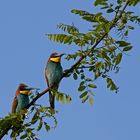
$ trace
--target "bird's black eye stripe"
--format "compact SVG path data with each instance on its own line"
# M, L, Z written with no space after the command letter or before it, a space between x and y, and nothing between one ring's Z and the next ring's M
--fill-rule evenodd
M21 91L24 91L29 89L21 89Z
M28 90L25 86L25 89L24 87L20 89L21 91Z
M54 58L59 57L61 56L53 56Z

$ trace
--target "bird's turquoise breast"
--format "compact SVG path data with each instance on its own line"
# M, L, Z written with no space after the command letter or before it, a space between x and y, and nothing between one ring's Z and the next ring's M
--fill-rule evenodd
M16 112L18 112L22 110L24 108L29 104L29 96L28 95L20 94L17 96L18 103L16 108Z
M50 86L54 84L59 84L60 81L63 74L63 70L62 67L60 63L48 62L46 70L46 73L48 80Z

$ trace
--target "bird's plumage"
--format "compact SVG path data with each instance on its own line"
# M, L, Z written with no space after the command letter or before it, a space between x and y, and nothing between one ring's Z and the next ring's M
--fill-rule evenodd
M19 84L19 85L16 91L15 96L12 103L12 113L20 112L21 111L29 104L29 95L30 91L34 88L29 88L27 85L23 84ZM17 125L13 127L12 126L12 131L11 136L14 140L16 136L19 135L20 131L19 133L18 131L21 127L25 117L26 110L22 112L21 112L22 118L22 120L17 120L16 124L17 122Z
M53 53L48 60L45 70L45 76L47 83L48 87L54 86L52 88L52 89L57 90L63 74L63 70L60 62L61 60L61 56L64 54ZM55 107L55 95L54 97L53 93L49 92L49 96L50 106L53 110Z

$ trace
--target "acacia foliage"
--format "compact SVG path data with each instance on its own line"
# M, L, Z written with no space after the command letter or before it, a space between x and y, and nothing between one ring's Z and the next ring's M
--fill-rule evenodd
M62 78L67 77L73 75L74 80L80 79L78 90L81 94L79 96L83 103L89 100L90 104L93 104L93 98L95 90L98 85L96 85L96 80L100 78L105 80L107 84L107 88L114 92L118 92L118 87L115 83L110 75L112 71L116 73L120 70L120 64L124 55L126 55L133 47L127 38L131 30L134 30L134 24L140 25L140 18L133 11L127 10L127 7L136 6L140 1L140 0L118 0L114 3L108 0L95 0L93 4L93 8L97 7L100 8L100 12L96 13L91 13L87 11L83 10L75 9L71 10L72 13L79 16L83 20L89 22L91 26L87 27L88 31L84 33L79 31L81 30L74 25L67 25L62 23L58 25L58 28L62 30L64 34L47 34L48 38L52 41L70 45L73 47L77 46L74 53L67 55L66 57L66 61L73 60L74 64L68 69L64 71ZM40 93L38 91L30 96L31 102L26 108L26 109L30 108L30 112L26 120L23 116L22 112L18 113L10 114L4 118L0 118L0 139L7 134L10 129L15 130L11 132L11 137L16 139L19 135L20 139L26 139L28 140L33 139L38 140L37 134L44 126L47 131L57 126L57 121L54 115L56 111L52 113L49 107L44 106L36 104L35 103L40 97L50 90L49 88ZM63 93L54 91L54 96L55 94L57 100L63 103L65 102L69 103L71 101L71 97ZM49 125L48 117L49 118L53 119L54 126ZM25 122L21 124L24 120Z
M100 78L105 79L106 83L108 89L117 93L119 88L113 80L111 76L111 72L119 73L120 65L123 55L127 55L128 51L132 50L132 45L127 39L129 34L131 30L134 30L134 24L140 25L140 18L132 11L126 9L130 6L136 6L140 1L138 0L117 0L116 2L107 0L96 0L93 4L94 8L99 7L100 8L99 12L94 13L84 10L78 9L74 9L70 12L81 17L81 19L89 23L90 23L90 27L87 27L88 32L81 32L80 29L73 24L69 25L61 23L57 27L63 31L63 33L55 34L46 34L50 40L58 43L71 45L71 47L78 47L74 53L67 55L66 60L72 60L70 59L76 60L82 57L83 58L76 67L72 70L73 77L76 81L79 78L81 82L79 84L78 91L82 92L81 93L80 97L83 103L88 100L92 105L93 101L92 97L94 94L95 89L99 85L96 85L96 80Z

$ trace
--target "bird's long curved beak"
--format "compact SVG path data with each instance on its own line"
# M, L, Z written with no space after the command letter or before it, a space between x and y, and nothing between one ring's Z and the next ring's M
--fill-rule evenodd
M62 56L67 54L64 53L59 55L61 56L59 57L63 57Z
M25 90L41 90L39 88L27 87L26 86Z

